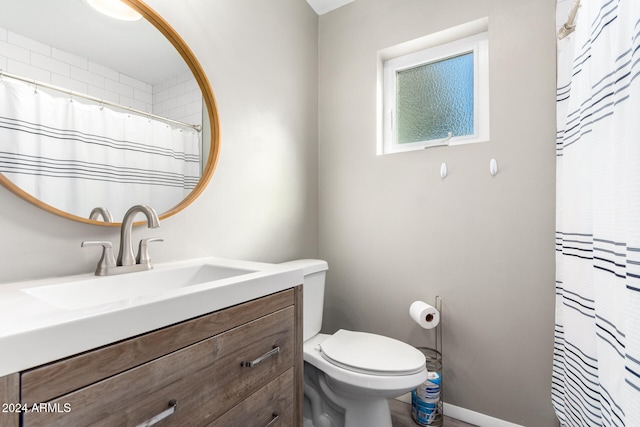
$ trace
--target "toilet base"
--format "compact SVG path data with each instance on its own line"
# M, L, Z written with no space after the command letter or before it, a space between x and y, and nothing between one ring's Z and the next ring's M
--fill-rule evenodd
M391 418L388 400L386 397L364 397L351 395L337 394L330 385L325 373L310 365L305 363L305 388L304 427L392 427Z
M368 427L372 426L383 427L392 427L391 418L388 400L379 398L374 401L367 402L363 405L361 401L357 406L352 406L345 414L345 427Z

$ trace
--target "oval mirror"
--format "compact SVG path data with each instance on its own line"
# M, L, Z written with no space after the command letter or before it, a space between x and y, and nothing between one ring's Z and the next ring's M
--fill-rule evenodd
M162 219L177 213L198 197L210 180L217 162L219 147L219 125L214 96L202 67L181 37L152 9L141 0L122 0L143 18L132 21L118 20L98 12L88 4L93 0L3 0L3 9L0 18L0 182L15 194L52 213L81 222L106 225L119 225L128 207L143 203L154 208Z

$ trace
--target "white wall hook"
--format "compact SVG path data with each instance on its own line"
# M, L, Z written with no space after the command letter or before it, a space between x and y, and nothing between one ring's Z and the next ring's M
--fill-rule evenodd
M446 163L442 163L440 169L440 175L442 179L446 178L448 172Z
M491 159L490 161L489 170L491 175L494 176L496 175L498 171L498 167L497 162L495 159Z

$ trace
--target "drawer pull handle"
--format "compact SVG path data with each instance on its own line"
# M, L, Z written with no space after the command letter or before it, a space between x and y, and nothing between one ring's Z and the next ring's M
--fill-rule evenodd
M241 364L242 367L248 367L250 368L262 362L266 359L279 353L280 349L277 345L274 348L263 355L252 361L248 362L243 361Z
M279 418L279 414L277 412L273 412L271 421L265 426L267 427L271 426L275 424Z
M177 402L174 398L168 402L169 408L149 419L137 425L137 427L147 427L152 426L170 416L175 412L177 406Z

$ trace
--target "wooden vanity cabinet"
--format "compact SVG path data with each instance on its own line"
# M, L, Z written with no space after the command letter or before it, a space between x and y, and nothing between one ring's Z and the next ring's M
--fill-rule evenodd
M0 378L0 406L0 427L14 427L19 425L19 414L12 405L17 402L19 402L20 393L19 386L19 374L17 373L1 377Z
M71 426L136 426L163 417L157 426L273 426L302 426L302 289L297 287L241 304L65 359L5 377L0 378L0 399L14 399L20 396L20 405L27 410L16 416L0 415L0 427Z

